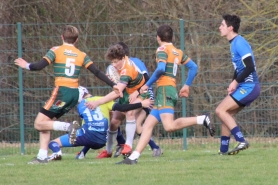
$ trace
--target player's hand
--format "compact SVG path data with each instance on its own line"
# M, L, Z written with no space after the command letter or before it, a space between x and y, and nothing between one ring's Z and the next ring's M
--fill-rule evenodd
M139 93L138 91L134 91L133 93L129 95L129 103L133 103L136 99L138 97Z
M142 107L147 108L152 108L154 104L154 100L148 99L144 99L146 100L141 101Z
M96 101L89 101L85 103L86 107L88 107L88 108L93 110L97 108L99 105L100 104Z
M142 94L146 93L149 87L145 84L146 85L143 85L140 89L140 94Z
M188 85L184 85L180 90L179 95L181 97L188 97L189 95L189 86Z
M15 64L16 65L22 68L26 68L26 67L28 63L28 62L21 58L17 58L17 60L16 58L14 62Z
M123 97L123 93L118 85L119 84L113 86L113 88L114 92L121 97Z
M237 88L238 84L239 83L235 80L233 80L230 84L228 88L227 87L228 94L230 94Z

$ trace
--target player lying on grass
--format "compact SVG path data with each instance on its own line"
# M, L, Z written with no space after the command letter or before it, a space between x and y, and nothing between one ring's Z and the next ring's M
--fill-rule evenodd
M92 96L85 87L79 86L79 98L78 102L79 102L77 109L80 116L83 120L83 124L81 128L72 130L74 131L69 134L66 134L51 141L48 146L52 150L53 154L48 157L48 161L55 160L59 160L62 158L62 154L61 147L69 147L86 146L92 149L99 149L105 146L107 139L107 132L110 119L109 112L112 110L127 111L132 110L143 107L147 108L151 107L154 101L149 99L146 99L138 103L130 104L123 104L121 105L112 101L98 106L96 109L92 110L86 107L86 102L96 100L101 98L101 96ZM72 134L76 134L76 139L73 143L70 139Z

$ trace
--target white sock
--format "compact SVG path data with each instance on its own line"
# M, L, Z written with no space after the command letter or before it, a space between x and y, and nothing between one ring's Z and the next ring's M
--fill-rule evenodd
M56 151L56 154L61 155L62 155L62 151L60 149L57 153Z
M43 149L40 149L38 153L37 158L42 160L48 157L47 156L48 151Z
M197 124L203 125L204 120L206 116L204 115L200 116L197 116Z
M107 133L107 142L106 149L108 154L111 154L112 153L113 145L113 144L116 139L118 130L114 131L112 131L108 130Z
M129 157L130 160L134 160L139 158L140 157L140 153L136 151L133 151L131 155Z
M124 143L128 145L132 148L133 141L136 129L136 121L134 120L126 120L126 143Z
M57 121L54 121L53 128L53 130L58 131L68 131L68 129L70 125L70 123Z

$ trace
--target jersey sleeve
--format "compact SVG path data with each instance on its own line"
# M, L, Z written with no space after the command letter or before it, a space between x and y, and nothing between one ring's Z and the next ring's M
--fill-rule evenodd
M122 72L121 70L120 77L120 82L123 82L127 84L131 81L132 81L132 76L131 71L130 71L126 69L125 68Z
M252 56L251 46L244 40L242 39L238 40L237 41L235 44L235 47L237 52L241 58L242 60L249 56Z
M56 55L54 51L55 49L53 49L53 48L49 50L43 58L47 60L49 64L53 63L55 61Z
M186 52L183 52L182 59L181 61L183 61L180 63L184 65L189 62L190 58L184 53Z
M167 53L165 50L166 50L166 47L162 46L158 48L156 52L156 62L158 63L159 62L163 62L167 63L168 54Z
M85 54L85 56L83 65L86 69L89 65L93 64L93 63L88 56L88 55Z

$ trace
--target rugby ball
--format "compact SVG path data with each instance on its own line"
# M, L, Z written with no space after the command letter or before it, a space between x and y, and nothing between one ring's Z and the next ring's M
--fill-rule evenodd
M120 76L116 68L114 67L110 64L107 68L106 70L106 74L110 79L111 80L115 83L119 83L120 81Z

